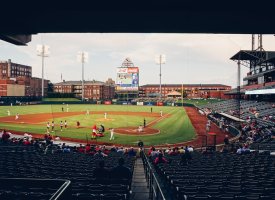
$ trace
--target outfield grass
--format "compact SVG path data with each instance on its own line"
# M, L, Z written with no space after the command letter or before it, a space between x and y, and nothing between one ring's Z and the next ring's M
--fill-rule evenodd
M83 111L83 114L64 118L57 118L53 120L56 121L56 132L52 134L62 137L69 137L73 138L86 139L87 135L90 138L91 128L94 124L100 125L102 123L107 129L111 127L115 128L120 127L134 126L138 127L138 125L143 124L144 117L140 116L126 115L108 115L108 119L113 119L113 121L106 121L102 120L105 116L97 114L93 114L93 111L117 111L140 112L150 112L151 106L154 112L159 113L161 109L164 115L168 113L173 116L162 120L152 127L160 130L160 134L149 136L135 136L115 134L115 139L113 143L136 145L137 141L140 139L144 141L146 145L169 144L192 140L195 136L195 131L185 111L182 107L162 107L152 106L110 105L77 105L73 104L68 106L69 108L69 112L78 111ZM21 115L28 114L61 112L62 106L66 112L67 104L63 105L42 105L20 106L0 106L0 116L7 116L8 108L13 116L17 113ZM37 125L23 124L9 124L0 123L0 127L18 131L25 131L31 133L37 133L44 134L46 130L46 121ZM67 119L69 128L61 133L59 126L59 121ZM98 141L105 142L109 142L109 130L107 130L104 138L98 138ZM78 129L75 127L76 121L80 121L83 128ZM147 124L156 118L146 117ZM88 108L90 111L89 117L84 114Z

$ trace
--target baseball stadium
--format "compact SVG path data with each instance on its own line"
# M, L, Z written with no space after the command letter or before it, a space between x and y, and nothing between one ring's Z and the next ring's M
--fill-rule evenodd
M63 28L68 28L59 34L43 33L33 37L29 35L21 35L16 28L9 30L19 35L0 34L0 44L7 49L0 48L0 124L0 200L65 200L69 199L78 200L216 200L220 199L233 200L275 200L275 51L269 50L274 43L274 35L253 34L237 36L223 35L208 36L200 35L130 34L117 35L91 34L63 34L71 30L65 23ZM68 53L57 58L65 52L74 51L76 47L90 50L78 52L75 64ZM104 32L105 28L95 22L96 29L74 29L81 32ZM154 70L148 58L155 54ZM117 32L124 26L109 25ZM211 41L217 42L211 51L208 45ZM191 27L188 32L196 32L194 25L184 24ZM163 29L149 29L140 32L153 32ZM215 29L208 29L202 26L206 32L211 31L220 33ZM250 48L240 49L236 41L241 45ZM14 47L14 45L27 45L31 47ZM267 37L267 48L262 44ZM77 39L77 44L66 45ZM224 62L222 56L230 54ZM167 54L157 54L164 49ZM36 57L31 51L36 48ZM49 51L50 45L53 47L53 53ZM94 63L88 59L90 54ZM37 23L36 34L40 27ZM224 32L231 32L225 27ZM184 37L186 44L181 43ZM91 53L91 45L95 45ZM50 43L46 45L43 40Z

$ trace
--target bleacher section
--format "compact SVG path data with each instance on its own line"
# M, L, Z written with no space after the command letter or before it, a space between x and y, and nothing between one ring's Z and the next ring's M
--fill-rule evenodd
M211 115L215 115L217 113L225 116L228 115L236 117L242 119L244 122L242 126L242 133L248 137L252 137L256 132L257 136L253 138L254 145L250 146L254 149L267 150L275 150L275 144L273 139L271 138L275 136L275 107L274 103L267 102L263 102L240 100L242 101L234 100L229 100L221 102L199 106L199 110L200 109ZM267 142L269 144L262 145ZM264 143L260 145L259 143Z
M110 152L109 157L100 158L90 155L76 152L72 153L52 153L51 149L48 149L47 153L37 151L34 146L29 146L6 144L2 144L0 147L0 153L1 157L0 162L0 178L24 178L47 179L52 179L71 180L71 197L66 199L98 199L102 200L113 199L111 200L129 199L131 180L111 179L98 181L98 180L94 178L94 169L98 166L98 162L100 159L104 159L106 168L111 168L117 165L118 161L118 158L123 157L125 160L125 166L130 168L132 173L134 166L134 158L122 155L116 152ZM26 186L26 188L22 187L18 188L18 190L15 194L12 188L4 188L1 181L0 195L0 199L48 199L56 192L56 188L52 188L50 184L47 190L35 182L31 185Z
M260 154L257 152L239 155L234 153L216 153L206 154L198 152L191 152L192 159L186 164L181 164L181 153L175 156L167 155L164 156L171 162L165 164L161 163L155 166L156 171L166 186L165 188L170 191L170 195L174 199L198 200L205 199L213 200L224 199L252 200L261 199L271 200L275 198L275 156Z

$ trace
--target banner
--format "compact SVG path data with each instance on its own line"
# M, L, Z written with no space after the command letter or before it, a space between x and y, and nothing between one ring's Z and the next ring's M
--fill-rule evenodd
M111 101L105 101L104 104L107 105L111 105L112 104Z
M157 102L157 106L163 106L163 102Z
M137 102L138 107L139 106L143 106L144 105L143 102Z

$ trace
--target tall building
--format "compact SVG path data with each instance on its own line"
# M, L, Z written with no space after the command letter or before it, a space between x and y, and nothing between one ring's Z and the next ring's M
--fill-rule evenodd
M9 59L8 61L0 61L0 96L36 96L38 97L42 95L42 79L34 77L32 77L32 67L30 66L14 63ZM48 85L49 81L48 80L44 80L44 88L45 96L47 96Z
M0 61L0 79L5 79L21 77L32 77L32 67L25 65L14 63L12 63L10 59L7 61Z
M84 84L84 97L85 99L94 100L109 100L114 98L115 92L115 86L110 79L108 79L107 83L102 82L98 81L85 81ZM82 92L82 81L62 81L64 82L56 83L54 85L54 92L57 93L70 93L74 94L75 97L77 97L81 98ZM111 84L109 83L108 82L111 82Z

